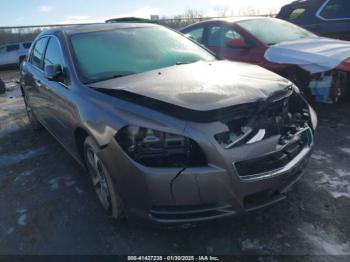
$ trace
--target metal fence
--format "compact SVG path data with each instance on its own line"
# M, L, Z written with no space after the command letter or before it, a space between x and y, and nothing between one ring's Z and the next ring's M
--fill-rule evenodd
M78 24L55 24L50 25L42 25L20 26L16 26L0 27L0 45L8 44L9 43L30 42L34 40L37 35L44 31L52 28L63 27L78 25ZM152 22L169 27L175 29L179 29L188 25L205 20L216 18L225 18L223 17L201 17L199 18L175 18L167 19L153 20ZM272 17L275 15L259 15L262 16L267 16ZM80 26L85 24L79 24Z

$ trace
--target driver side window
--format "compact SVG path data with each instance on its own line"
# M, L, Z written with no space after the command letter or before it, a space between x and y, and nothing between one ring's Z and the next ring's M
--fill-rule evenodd
M231 28L227 26L221 25L214 25L209 27L208 32L208 46L213 47L228 47L228 43L233 40L236 39L242 39L244 42L244 38L238 32Z

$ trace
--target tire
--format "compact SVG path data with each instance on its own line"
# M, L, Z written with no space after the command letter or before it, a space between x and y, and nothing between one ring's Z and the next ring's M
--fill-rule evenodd
M106 211L111 216L118 221L122 221L125 217L124 212L120 198L117 193L114 186L109 172L103 162L98 156L99 148L91 137L87 137L84 143L84 159L86 168L89 174L94 188L98 198L102 206Z
M0 79L0 94L4 94L6 91L5 83Z
M43 127L40 122L39 122L34 114L34 113L28 102L28 99L24 92L23 91L23 95L25 106L26 112L31 126L34 131L38 131L43 129Z

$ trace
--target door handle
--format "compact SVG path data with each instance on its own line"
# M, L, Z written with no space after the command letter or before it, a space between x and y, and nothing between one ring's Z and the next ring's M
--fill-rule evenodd
M36 79L35 82L35 84L39 87L43 86L42 85L41 81Z

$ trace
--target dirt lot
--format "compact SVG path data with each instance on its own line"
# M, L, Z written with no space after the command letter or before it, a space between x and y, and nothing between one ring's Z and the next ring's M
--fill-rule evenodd
M16 82L17 72L1 72L0 77L5 80L8 92L0 97L0 255L9 254L190 254L256 254L260 255L277 254L308 255L350 255L350 115L349 104L335 106L327 105L317 106L320 122L315 150L305 175L289 194L289 198L271 207L237 217L198 225L189 229L158 229L132 225L127 223L117 224L103 212L83 170L46 131L35 133L30 129L24 109L24 105ZM329 261L329 257L319 256L317 260ZM316 257L306 257L305 259L314 261Z

